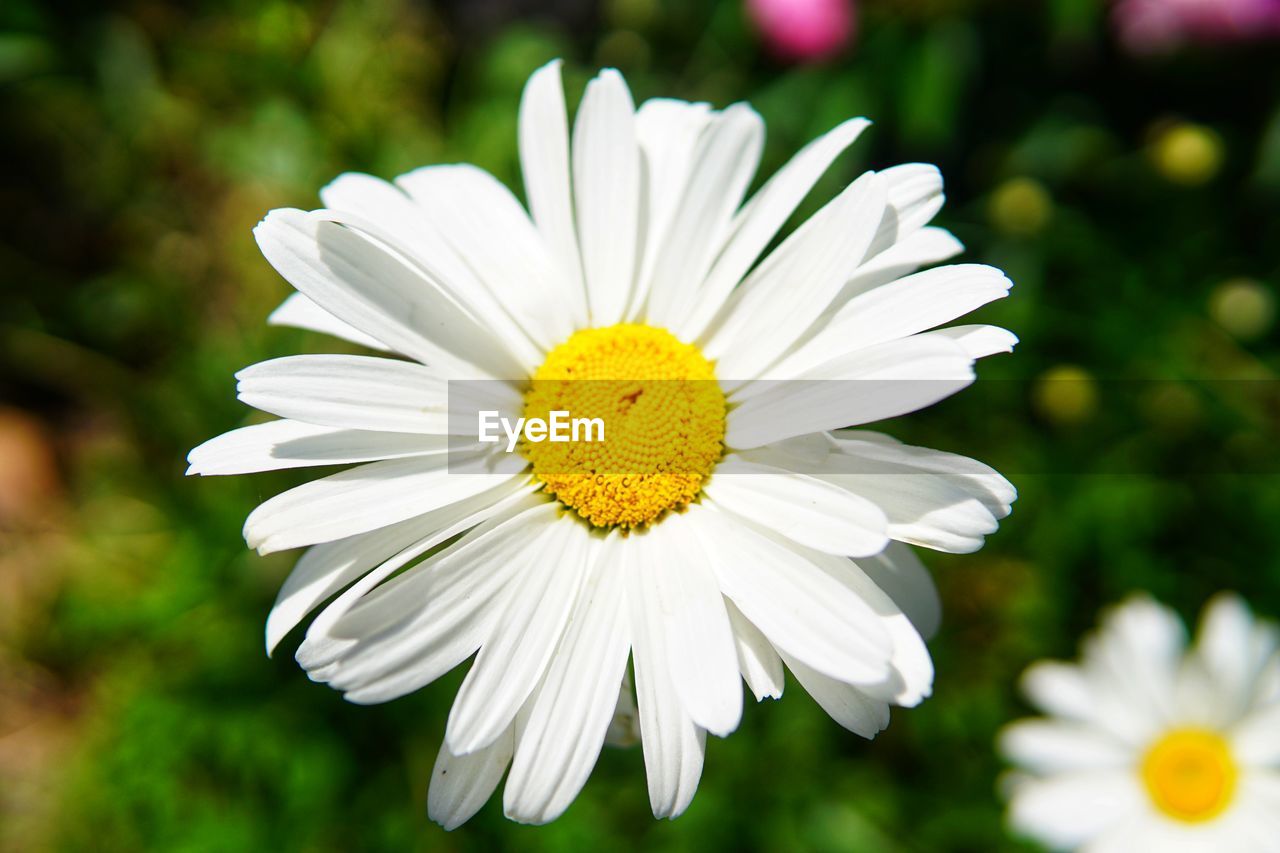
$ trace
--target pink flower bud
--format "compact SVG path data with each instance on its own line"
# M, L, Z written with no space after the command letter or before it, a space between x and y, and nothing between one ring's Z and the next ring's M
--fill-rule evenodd
M812 61L829 57L845 46L852 38L855 28L855 11L853 0L746 0L747 11L770 51L781 58L794 61Z

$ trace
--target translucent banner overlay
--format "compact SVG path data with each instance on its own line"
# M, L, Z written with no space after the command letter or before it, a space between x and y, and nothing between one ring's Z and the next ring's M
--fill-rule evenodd
M544 474L594 473L602 475L705 474L709 452L717 458L728 448L751 451L754 457L783 454L772 461L816 475L835 473L826 446L808 435L839 430L838 438L860 441L885 440L881 435L983 460L1007 476L1043 474L1126 474L1177 477L1224 474L1280 475L1280 380L1123 380L1086 377L1026 380L952 378L931 379L765 380L744 383L667 380L449 381L448 388L449 470L455 474L516 471L531 463ZM1025 441L1031 431L1049 431L1053 453L1044 453L1044 441ZM866 470L890 477L906 471ZM723 467L718 474L732 474L740 469Z

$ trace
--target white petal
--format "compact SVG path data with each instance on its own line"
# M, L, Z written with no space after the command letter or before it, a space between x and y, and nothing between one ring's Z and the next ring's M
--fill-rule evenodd
M415 544L420 547L423 540L432 541L445 532L455 530L458 525L474 525L485 519L490 511L502 506L504 500L529 488L515 478L507 484L469 499L411 519L362 534L311 547L300 558L280 589L266 623L266 645L269 656L285 635L321 603L379 564Z
M1174 710L1175 684L1182 661L1186 638L1185 628L1176 613L1145 595L1133 595L1106 613L1101 630L1086 642L1085 651L1086 668L1107 687L1106 698L1118 704L1124 703L1145 717L1150 727L1172 718Z
M889 595L876 584L856 563L844 558L810 552L808 556L869 606L879 617L892 642L891 670L888 677L878 683L859 685L861 690L869 697L904 707L914 707L931 694L934 672L931 657L918 630Z
M387 346L369 335L335 317L302 293L294 293L287 297L268 317L266 322L270 325L293 327L328 334L371 349L388 350Z
M368 230L375 237L398 252L436 271L451 287L451 293L456 297L479 290L478 281L438 231L429 222L423 209L412 201L401 188L379 178L359 173L344 173L320 191L320 196L327 210L328 219Z
M521 166L531 215L556 263L563 286L562 300L566 316L578 327L587 325L586 296L574 216L570 175L567 115L561 79L561 61L557 59L538 69L529 79L524 90L519 110L519 143Z
M852 352L899 338L904 338L953 320L991 301L1006 297L1012 284L998 269L983 265L967 264L940 267L914 274L855 297L843 305L820 331L772 368L767 375L773 378L785 379Z
M255 229L254 234L264 255L288 281L326 310L393 349L423 363L438 366L457 378L506 378L522 376L520 363L468 312L449 296L446 289L403 259L360 232L333 223L325 211L310 213L282 208L271 212Z
M591 550L585 528L572 517L563 516L526 547L531 556L508 592L507 605L458 692L449 716L446 738L451 750L460 755L488 745L513 719L540 680L560 640L581 589Z
M445 452L448 444L444 437L407 433L377 432L335 428L283 419L232 430L203 443L188 454L188 475L225 475L304 467L353 463Z
M396 182L408 193L433 227L450 245L490 299L484 303L485 316L502 327L504 341L514 328L542 347L538 356L566 339L586 318L575 315L571 288L567 287L543 238L509 189L486 171L467 164L428 166L397 177Z
M729 296L810 190L838 155L855 140L871 122L857 117L847 121L805 146L756 193L733 220L731 236L698 292L695 306L675 329L678 336L685 340L699 339Z
M388 701L424 686L470 658L491 633L505 603L510 582L530 561L527 542L540 535L555 516L556 506L540 496L518 495L432 534L371 571L322 612L312 624L296 656L313 680L324 681L343 692L349 701L366 704ZM462 531L468 531L461 539L388 581L388 577Z
M758 164L764 141L764 124L759 115L745 104L735 104L715 116L702 135L695 151L687 186L683 186L667 231L653 235L658 243L646 314L649 323L665 328L673 326L688 316L700 287L728 234L732 217L739 205Z
M1232 742L1236 753L1246 763L1253 766L1269 766L1280 769L1280 702L1273 702L1265 707L1255 710L1238 723L1232 733Z
M876 173L866 173L807 221L753 271L725 306L723 317L708 335L702 351L717 362L717 374L732 383L757 377L800 338L823 313L862 260L885 207L885 186Z
M653 271L662 251L672 218L680 207L699 139L713 114L707 103L691 103L674 99L656 98L642 103L636 113L636 133L641 152L641 202L640 231L641 261L632 314L643 307L653 280Z
M740 672L758 701L767 697L776 699L781 697L784 687L784 672L781 658L760 630L746 618L732 601L725 598L726 607L733 630Z
M728 457L718 465L713 476L703 487L704 494L722 509L775 531L799 543L831 554L865 556L880 552L888 543L886 513L866 499L815 477L748 460L737 454Z
M936 227L923 227L896 243L891 247L867 259L846 284L836 302L840 305L850 298L913 273L922 268L948 260L962 252L965 247L949 231Z
M421 603L421 599L389 596L388 589L394 591L421 578L426 566L436 566L447 557L474 548L483 559L501 550L512 539L503 534L513 531L522 533L538 530L549 518L556 507L545 495L531 492L531 482L525 487L494 503L486 496L473 498L477 502L486 501L480 510L425 538L382 562L336 598L311 623L294 658L313 680L323 681L340 672L344 655L360 651L361 643L377 645L396 630L398 621L410 616ZM397 578L387 580L434 548L461 534L458 540ZM341 634L333 633L340 621L345 626Z
M608 68L588 84L575 121L572 150L573 180L579 245L581 251L591 324L598 327L620 322L630 301L637 263L640 163L632 98L620 73Z
M940 475L887 464L875 464L866 460L834 457L831 463L832 473L822 479L862 497L881 509L888 518L887 533L895 540L951 553L972 553L983 547L985 535L995 532L999 524L988 507L968 490Z
M513 474L450 474L450 458L458 454L436 454L431 456L389 460L366 464L290 489L260 504L245 521L244 534L248 545L263 554L330 541L383 527L472 496L503 483Z
M788 667L803 687L832 719L848 730L862 737L870 739L887 727L890 715L888 703L871 698L855 687L824 675L783 652L782 656Z
M1142 813L1147 807L1137 776L1128 769L1121 771L1102 771L1061 774L1042 779L1027 779L1015 791L1010 804L1009 817L1012 830L1036 838L1056 848L1068 849L1077 847L1113 827L1129 816Z
M1048 714L1070 720L1088 721L1094 718L1097 709L1095 692L1085 672L1078 665L1057 661L1041 661L1034 664L1023 673L1020 684L1022 691L1036 708Z
M1082 770L1132 767L1139 758L1131 747L1116 740L1093 727L1076 723L1039 719L1030 719L1014 722L1001 730L998 747L1007 760L1038 774L1047 774Z
M742 389L752 395L728 413L725 443L733 449L749 449L795 436L882 420L926 407L970 385L974 378L971 357L953 341L917 336L876 346L828 364L800 378L806 381L759 382Z
M778 649L831 676L850 682L871 683L882 681L888 674L892 643L879 618L864 601L801 554L716 511L695 504L687 513L695 523L723 591Z
M433 768L428 794L428 816L446 830L454 830L471 818L490 798L512 758L514 742L512 730L508 729L486 748L464 756L456 756L449 752L447 743L442 743Z
M951 327L930 332L929 335L944 336L953 339L975 360L999 353L1010 353L1018 342L1017 336L1002 328L990 325L972 324Z
M595 549L594 562L573 616L525 721L503 798L506 815L519 822L540 824L555 819L568 807L585 783L597 759L619 699L618 687L625 674L630 645L625 595L625 579L611 555L622 542L616 534L611 541Z
M928 223L944 204L942 177L938 169L930 164L911 163L888 168L882 172L888 191L888 203L883 220L867 253L869 258L881 253Z
M881 554L858 560L858 565L903 611L924 639L931 638L937 631L941 617L941 604L937 589L927 569L909 546L892 541Z
M645 537L637 537L618 550L618 570L626 575L628 608L641 735L651 809L656 818L675 818L687 808L696 791L703 767L705 748L705 731L694 724L679 698L670 676L670 657L680 651L667 649L661 613L652 606L645 575L652 552Z
M1221 723L1230 725L1248 712L1255 703L1260 676L1267 665L1275 659L1280 640L1274 627L1256 623L1246 603L1237 594L1220 592L1206 605L1199 630L1195 653L1212 679L1215 700Z
M249 406L287 418L328 427L428 434L445 434L448 426L447 383L436 372L421 365L392 359L350 355L300 355L278 358L256 364L237 372L239 398Z
M694 723L718 736L725 736L737 728L742 712L742 691L733 636L719 585L707 562L694 530L683 515L673 515L641 536L649 538L649 563L643 570L647 576L644 590L648 609L661 614L665 646L669 651L669 672L676 691Z
M897 443L888 443L864 431L841 431L833 434L832 438L838 450L852 463L869 466L868 470L932 473L972 494L997 518L1006 518L1017 498L1017 490L1010 482L991 467L968 457L936 450Z

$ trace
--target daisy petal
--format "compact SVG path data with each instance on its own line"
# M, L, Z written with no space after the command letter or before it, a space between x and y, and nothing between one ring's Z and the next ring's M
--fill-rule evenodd
M291 327L327 334L372 349L385 351L389 348L378 340L335 317L302 293L293 293L288 297L267 317L268 325Z
M342 214L351 214L354 221L361 222L375 229L383 240L400 251L418 258L429 259L452 279L468 275L460 260L429 225L422 210L398 187L382 179L359 173L344 173L320 191L321 200L330 213L340 214L337 221L344 221ZM458 286L470 284L469 278L453 282Z
M201 444L188 454L188 475L229 475L303 467L343 464L446 452L447 443L444 437L407 433L378 432L335 428L283 419L233 430Z
M601 547L595 547L594 561L576 609L525 721L504 795L504 806L507 816L520 822L541 824L557 818L578 795L596 761L619 699L618 687L625 673L630 647L623 576L612 555L621 543L616 535Z
M699 140L713 114L708 104L687 102L673 99L658 98L645 101L636 112L636 133L642 156L641 205L641 264L637 281L639 286L633 300L633 315L643 307L652 283L654 267L664 247L664 240L690 176L690 169Z
M954 340L975 360L999 353L1010 353L1018 342L1017 336L1007 330L995 326L974 324L950 327L929 332L929 335L946 337Z
M907 236L890 247L866 260L846 284L835 303L842 304L852 297L911 274L924 267L943 262L961 253L965 247L949 231L936 227L924 227Z
M869 698L881 700L903 707L914 707L931 694L934 674L931 657L919 632L894 601L855 563L847 559L821 554L809 553L809 558L842 583L877 614L892 643L891 671L886 679L874 684L858 685Z
M733 214L739 205L758 164L763 146L764 126L760 115L744 104L735 104L714 117L702 135L694 152L687 185L682 187L667 231L649 236L660 241L649 291L646 315L648 322L663 328L671 327L688 315L698 291L728 233Z
M680 651L669 658L670 675L677 693L695 724L718 736L726 736L738 726L742 710L742 694L733 635L720 589L693 530L683 515L673 515L649 531L652 559L645 591L648 596L647 605L662 614L666 648Z
M306 423L338 428L445 435L448 428L447 383L435 371L418 364L384 358L349 355L300 355L283 357L255 364L237 373L239 400L257 409Z
M1000 732L999 747L1005 758L1037 774L1046 774L1095 769L1125 768L1133 764L1134 756L1131 747L1109 737L1095 728L1077 723L1050 720L1028 719L1009 724Z
M839 309L820 331L772 368L767 376L775 378L789 378L851 352L916 334L960 317L991 301L1006 297L1012 284L998 269L983 265L965 264L940 267L911 275L854 297Z
M870 698L856 687L824 675L783 652L782 657L803 688L833 720L846 729L864 738L871 739L888 726L890 715L888 703Z
M266 623L266 645L268 656L285 636L322 602L386 559L428 536L441 526L439 513L430 513L425 516L414 518L376 530L309 548L297 562L281 587Z
M760 630L745 617L732 601L726 598L725 603L734 635L740 672L758 701L762 701L765 697L776 699L781 697L784 687L784 672L781 658Z
M931 164L911 163L888 168L881 173L886 183L888 194L886 210L873 241L867 251L867 257L871 258L890 248L929 222L944 204L942 177L938 169Z
M804 556L724 514L694 504L687 513L698 530L723 592L776 648L833 677L853 683L877 683L888 675L892 643L877 614L859 597Z
M512 759L514 744L513 731L509 728L487 747L467 755L456 756L451 753L446 743L442 743L433 768L428 794L428 817L448 831L456 829L476 814L492 795Z
M693 308L674 330L684 340L699 339L731 293L836 157L855 140L871 123L865 119L857 118L846 121L804 147L758 191L736 216L732 224L732 233L699 291Z
M799 543L827 553L851 556L867 556L880 552L888 543L887 520L883 511L871 501L815 477L748 460L735 453L718 465L714 475L703 487L704 494L722 509L779 533Z
M542 537L525 545L530 555L522 571L516 573L502 616L495 621L493 635L486 641L459 690L448 719L446 740L454 754L466 754L488 744L509 725L541 678L559 642L580 591L591 550L576 521L566 516L547 526Z
M928 570L910 547L898 542L892 542L878 555L858 559L858 565L905 613L922 637L928 639L936 633L941 619L941 604L938 591Z
M725 306L722 318L707 336L704 348L706 356L717 361L717 374L726 380L735 381L757 376L795 343L826 310L863 258L885 209L885 185L876 173L866 173L795 231L754 270Z
M728 414L725 444L734 449L745 450L801 435L890 418L924 408L970 385L974 378L971 358L958 344L949 340L917 336L872 347L826 364L799 378L806 381L758 382L747 386L734 398L744 400Z
M1027 779L1017 787L1010 804L1009 818L1013 831L1037 838L1056 848L1073 849L1110 829L1130 815L1144 813L1148 806L1136 775L1129 769L1060 774L1044 779Z
M522 375L519 362L469 313L449 297L439 283L433 281L362 233L330 222L325 211L310 213L282 208L271 212L253 231L264 256L292 284L326 310L398 352L445 369L456 378L507 378Z
M586 301L574 214L570 175L567 115L561 77L561 60L554 60L536 71L526 83L519 109L519 147L521 166L531 216L554 259L563 285L561 299L575 327L587 325Z
M1258 698L1255 694L1264 668L1275 659L1280 638L1273 627L1255 622L1247 604L1237 594L1220 592L1206 605L1198 634L1196 653L1213 679L1215 690L1227 724L1233 723L1248 711Z
M608 326L621 321L630 301L637 258L640 162L633 103L625 82L616 70L606 69L587 85L574 125L572 150L573 178L578 233L591 325Z
M670 657L674 650L667 650L662 613L655 607L645 570L649 565L645 557L651 553L645 537L639 537L626 548L619 549L617 570L626 575L629 620L632 634L632 650L642 743L651 808L656 818L675 818L687 808L697 788L704 762L705 730L694 724L679 698L670 676Z
M832 440L845 459L844 463L858 466L859 470L899 473L929 473L943 478L974 496L997 518L1004 518L1010 513L1013 502L1017 500L1017 490L1008 480L988 465L964 456L895 442L887 443L864 431L838 431L832 434Z
M507 326L511 317L516 321L515 333L528 335L542 349L528 367L536 367L545 352L568 337L586 319L565 308L575 306L542 237L510 190L486 171L466 164L424 167L397 177L396 182L411 197L434 230L444 238L491 299L484 305L486 317L495 317Z
M491 497L486 507L438 529L374 569L326 608L312 625L296 656L314 680L327 682L350 701L365 704L389 701L428 684L469 658L487 638L507 596L504 592L517 573L529 563L527 543L542 534L555 515L555 505L522 490L495 503ZM456 542L388 581L389 577L464 530L468 532Z
M504 483L512 473L450 475L450 458L458 454L437 454L430 456L387 460L358 466L290 489L260 504L245 521L244 534L249 546L263 554L331 541L386 526L472 496Z

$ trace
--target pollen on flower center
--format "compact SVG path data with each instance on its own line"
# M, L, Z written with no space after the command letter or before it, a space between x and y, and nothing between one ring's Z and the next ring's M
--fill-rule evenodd
M1202 729L1188 728L1171 731L1154 743L1145 756L1141 769L1143 781L1155 805L1166 815L1187 822L1202 822L1218 816L1230 803L1235 790L1238 772L1236 764L1226 741L1217 733Z
M521 449L546 490L596 527L630 527L656 522L664 512L682 507L694 499L723 451L726 403L710 362L694 346L683 343L666 330L633 323L579 331L549 353L525 396L524 418L548 418L551 411L567 412L570 417L600 418L604 424L604 441L522 442Z

